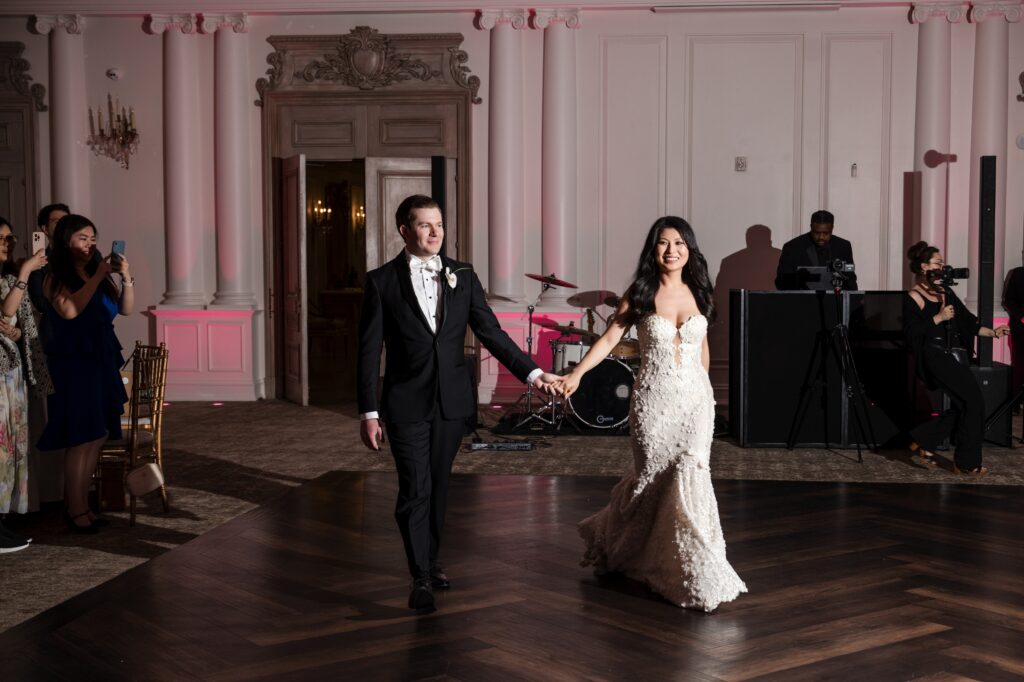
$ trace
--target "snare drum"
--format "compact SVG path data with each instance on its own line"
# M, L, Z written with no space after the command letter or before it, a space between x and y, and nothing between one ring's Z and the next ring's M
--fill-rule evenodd
M552 341L553 367L555 373L560 374L566 373L579 363L589 350L591 346L580 342Z
M569 406L578 420L585 425L597 428L612 428L620 426L628 420L630 400L635 379L633 371L621 360L609 356L584 375L577 390L568 399Z

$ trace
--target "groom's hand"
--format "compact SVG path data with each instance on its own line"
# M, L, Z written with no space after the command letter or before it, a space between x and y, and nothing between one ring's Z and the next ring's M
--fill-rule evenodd
M557 395L556 386L551 383L560 379L560 376L552 373L545 372L536 378L533 383L533 387L549 395Z
M361 421L361 438L365 446L372 450L379 451L384 438L383 430L380 424L380 419L366 419Z

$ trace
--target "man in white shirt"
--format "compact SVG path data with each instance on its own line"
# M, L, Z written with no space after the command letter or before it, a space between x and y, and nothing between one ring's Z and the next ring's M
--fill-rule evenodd
M440 256L445 232L441 212L433 198L416 194L404 200L396 212L396 225L407 246L394 260L367 274L361 318L357 376L362 440L367 447L379 451L385 424L399 477L399 492L395 514L402 536L413 584L408 606L423 614L434 610L433 590L451 587L438 558L451 467L461 442L465 419L476 412L470 374L464 362L464 343L467 325L486 348L516 377L550 393L548 385L557 376L544 373L503 331L485 299L484 291L471 265ZM387 347L387 365L381 397L376 396L382 348Z

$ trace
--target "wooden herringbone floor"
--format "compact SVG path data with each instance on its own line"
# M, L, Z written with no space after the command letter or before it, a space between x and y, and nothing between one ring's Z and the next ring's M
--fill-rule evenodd
M712 615L676 609L638 585L617 577L599 579L576 565L581 550L574 523L602 505L614 480L602 478L461 475L454 477L444 558L454 585L430 617L415 617L405 607L408 588L400 542L391 517L395 487L392 473L331 473L1 635L2 679L404 680L417 679L484 680L879 680L1024 679L1024 539L1020 530L1024 496L1016 487L793 483L718 481L716 485L730 557L751 591Z

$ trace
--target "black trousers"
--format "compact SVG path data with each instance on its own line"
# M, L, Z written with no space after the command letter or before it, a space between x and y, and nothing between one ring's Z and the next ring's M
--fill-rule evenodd
M444 419L439 408L435 407L430 419L418 422L387 422L385 426L398 473L399 489L395 512L395 517L402 536L410 573L415 578L426 576L432 566L436 565L445 518L450 472L460 445L465 426L465 419L451 420Z
M933 451L948 437L953 437L955 444L954 460L959 469L972 469L981 465L985 415L984 398L976 379L968 367L958 362L950 355L937 347L925 345L922 350L922 361L929 378L951 398L952 408L939 416L912 429L911 438L925 449Z

